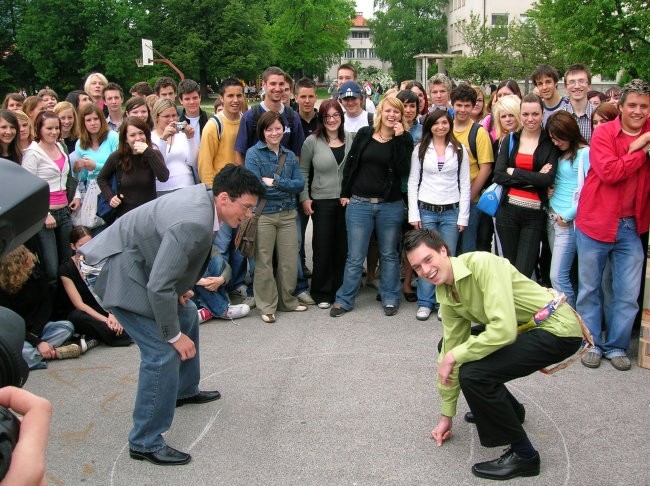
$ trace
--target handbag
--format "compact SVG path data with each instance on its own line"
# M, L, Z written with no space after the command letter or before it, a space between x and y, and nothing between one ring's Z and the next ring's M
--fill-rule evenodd
M477 204L477 208L490 216L494 217L498 209L503 193L503 188L500 184L492 183L481 195Z
M97 197L97 207L96 214L108 225L112 224L115 220L117 215L116 212L116 208L113 208L100 191ZM118 165L110 180L111 184L111 189L114 195L119 195L120 170Z
M242 222L238 228L235 238L235 248L246 258L250 258L254 256L255 250L255 241L259 218L266 204L266 199L261 199L255 209L253 216ZM279 175L282 171L284 166L287 154L283 153L280 157L277 169L276 168L275 174Z

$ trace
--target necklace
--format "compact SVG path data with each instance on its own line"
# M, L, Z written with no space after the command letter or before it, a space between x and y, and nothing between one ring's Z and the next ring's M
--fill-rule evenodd
M385 143L391 141L393 137L392 136L389 138L384 138L381 133L382 132L377 132L378 138L379 138L381 142Z

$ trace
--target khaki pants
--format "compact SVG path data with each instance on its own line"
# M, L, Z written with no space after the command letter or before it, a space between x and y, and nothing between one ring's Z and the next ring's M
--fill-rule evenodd
M295 289L297 276L298 252L298 239L296 221L296 210L292 210L269 214L262 214L259 219L256 240L253 287L256 305L262 315L275 313L276 309L282 311L292 311L299 305L299 301L292 294ZM275 249L277 253L277 273L274 277L273 266L273 254Z

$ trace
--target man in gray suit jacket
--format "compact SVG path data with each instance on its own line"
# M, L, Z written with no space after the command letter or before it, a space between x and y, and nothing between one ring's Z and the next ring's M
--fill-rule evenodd
M94 291L100 298L104 307L112 312L140 348L141 360L137 393L133 416L134 425L129 437L131 458L163 465L177 465L189 463L191 456L165 444L162 434L170 428L176 407L189 403L204 403L221 398L218 391L199 391L200 372L198 319L197 308L190 299L193 294L191 289L203 274L209 258L214 234L222 221L236 228L246 217L250 217L264 189L256 176L243 167L228 165L215 177L212 192L202 184L182 189L150 202L126 214L80 249L85 264L102 267L94 285Z

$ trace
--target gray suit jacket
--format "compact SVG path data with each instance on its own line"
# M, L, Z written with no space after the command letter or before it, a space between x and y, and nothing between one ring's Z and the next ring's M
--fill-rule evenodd
M203 183L173 192L130 211L80 249L87 263L94 265L106 260L93 288L107 309L120 308L155 320L161 328L162 337L167 341L180 333L178 314L179 296L191 289L202 275L211 250L215 212L213 194Z

